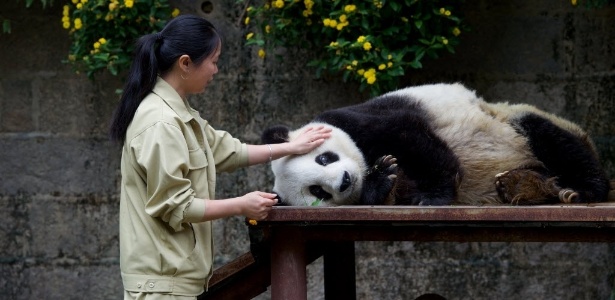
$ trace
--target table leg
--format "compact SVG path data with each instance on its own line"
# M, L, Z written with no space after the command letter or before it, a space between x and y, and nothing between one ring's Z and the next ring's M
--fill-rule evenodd
M306 262L305 251L305 242L302 238L301 231L293 228L281 228L272 230L271 235L272 240L271 249L271 300L307 300Z
M356 300L356 294L355 261L354 241L346 241L344 242L328 242L323 255L325 294L325 299L350 300Z

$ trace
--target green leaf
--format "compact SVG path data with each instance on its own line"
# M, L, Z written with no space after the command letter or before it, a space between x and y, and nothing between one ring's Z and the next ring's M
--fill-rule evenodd
M6 18L3 22L3 32L6 33L11 33L11 24L9 20L7 19Z
M390 69L389 68L388 74L392 76L403 76L404 74L404 69L400 66L396 66L398 67L394 67Z
M394 1L391 1L387 3L392 7L393 11L398 12L401 10L401 5Z
M309 205L312 206L319 206L322 201L322 199L316 199Z
M418 69L422 68L422 64L420 62L415 60L415 61L410 62L409 64L412 68L417 69Z
M423 21L421 20L415 20L414 24L417 29L421 29L423 25Z

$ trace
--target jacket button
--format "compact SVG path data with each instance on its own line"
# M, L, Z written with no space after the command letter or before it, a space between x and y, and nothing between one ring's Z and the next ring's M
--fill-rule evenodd
M149 282L149 287L152 288L154 288L155 285L152 281L150 284Z
M142 286L142 284L141 283L137 283L137 288L141 288Z

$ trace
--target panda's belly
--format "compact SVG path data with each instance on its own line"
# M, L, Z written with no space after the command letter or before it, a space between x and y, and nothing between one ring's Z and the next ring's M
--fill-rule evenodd
M416 98L430 115L428 119L434 131L450 148L457 157L461 165L463 177L459 183L457 204L480 204L499 203L494 183L496 174L522 166L530 167L540 165L527 145L527 140L504 121L495 119L482 111L479 104L483 101L470 93L457 93L458 97L445 93L447 97Z

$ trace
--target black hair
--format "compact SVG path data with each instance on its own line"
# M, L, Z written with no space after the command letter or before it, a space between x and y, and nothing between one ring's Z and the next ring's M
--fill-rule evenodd
M173 65L181 55L188 55L193 63L198 65L214 53L221 43L220 35L212 23L201 17L194 15L181 15L168 22L161 32L144 35L138 39L133 56L133 60L120 98L120 102L113 115L109 132L111 140L123 143L126 137L127 128L132 121L140 103L154 87L158 75L163 75L171 70Z

